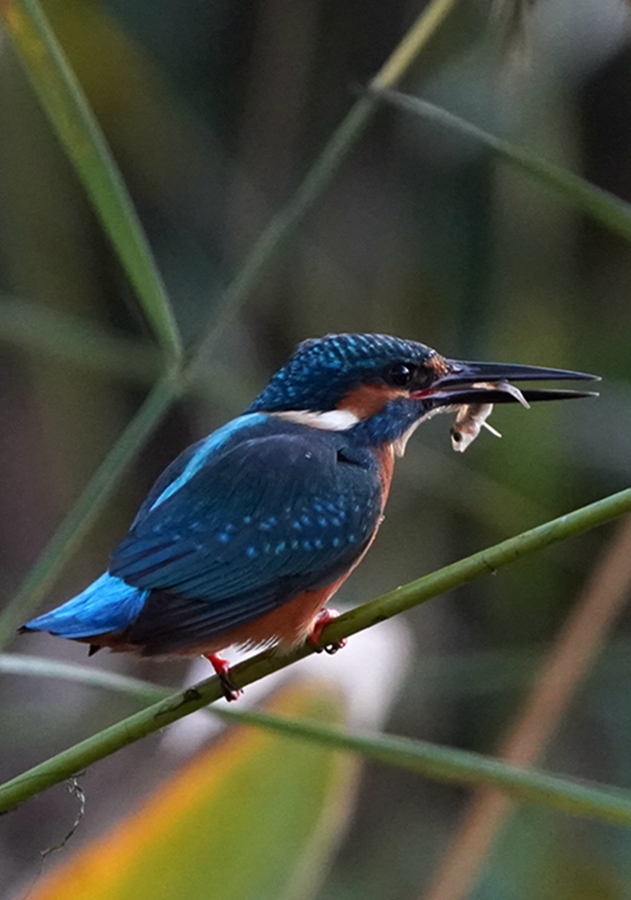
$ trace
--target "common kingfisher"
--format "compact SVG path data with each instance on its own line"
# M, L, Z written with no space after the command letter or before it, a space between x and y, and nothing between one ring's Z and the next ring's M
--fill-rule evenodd
M114 548L109 569L79 595L22 626L20 632L40 630L89 644L91 653L103 647L154 657L205 655L212 663L230 700L239 693L219 652L232 644L250 648L274 645L285 651L311 637L316 643L328 615L323 607L365 555L377 534L389 492L395 457L403 455L409 437L421 422L440 412L451 411L478 427L494 403L539 401L589 396L575 391L518 389L509 380L591 379L596 376L566 370L498 363L465 362L446 358L422 343L379 334L340 334L304 341L244 413L183 452L160 476L139 509L127 536Z

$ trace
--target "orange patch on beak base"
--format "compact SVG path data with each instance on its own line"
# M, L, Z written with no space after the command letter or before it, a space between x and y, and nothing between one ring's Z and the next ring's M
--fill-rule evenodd
M450 373L450 367L443 357L436 353L428 358L424 364L425 368L429 368L433 371L436 378L443 377Z
M410 396L407 391L385 385L371 384L365 384L348 393L336 407L341 410L347 410L361 420L369 418L382 410L389 401L401 397Z

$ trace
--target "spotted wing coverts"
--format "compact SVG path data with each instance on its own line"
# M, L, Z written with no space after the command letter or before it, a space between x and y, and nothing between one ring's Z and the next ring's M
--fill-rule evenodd
M125 638L153 653L165 653L209 639L272 611L304 591L328 585L347 572L369 542L381 513L381 487L373 455L349 446L343 433L336 441L309 428L263 417L260 425L238 430L171 494L168 479L157 485L138 515L128 536L114 550L110 573L136 588L152 591L137 620L128 630ZM187 459L172 471L180 480ZM198 445L197 453L204 453L203 443Z

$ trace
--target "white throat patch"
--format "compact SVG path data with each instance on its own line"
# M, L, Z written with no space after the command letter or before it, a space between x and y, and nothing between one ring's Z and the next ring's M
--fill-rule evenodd
M319 412L303 410L276 412L270 414L274 416L292 422L324 430L337 431L345 431L355 426L360 420L355 414L348 410L340 410L336 409L324 412Z
M393 443L393 448L396 456L401 457L404 455L407 443L409 439L414 433L420 424L427 421L437 415L450 411L450 408L445 407L441 407L429 411L410 426L410 428L395 441Z

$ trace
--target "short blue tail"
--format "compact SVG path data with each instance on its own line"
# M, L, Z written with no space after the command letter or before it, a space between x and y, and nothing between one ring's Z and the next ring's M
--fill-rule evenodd
M131 625L137 618L149 594L148 590L141 590L127 585L122 579L113 577L107 571L81 593L57 608L26 623L21 630L28 631L40 630L49 632L54 635L70 639L86 638L102 634L122 631Z

